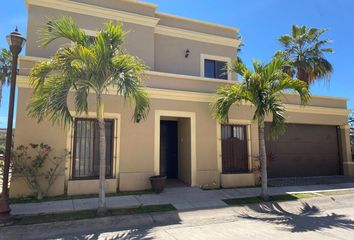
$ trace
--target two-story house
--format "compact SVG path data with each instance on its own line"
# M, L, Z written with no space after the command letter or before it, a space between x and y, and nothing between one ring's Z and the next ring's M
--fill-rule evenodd
M94 35L104 22L111 20L121 22L124 29L129 31L124 46L128 52L141 58L151 68L146 73L147 90L151 99L151 107L148 119L138 124L131 121L132 111L114 91L105 94L106 107L108 150L107 159L110 175L106 182L108 192L150 189L149 176L162 174L191 186L206 186L224 187L255 186L258 177L255 170L258 159L258 126L252 119L254 108L249 104L233 106L230 116L230 123L224 126L213 119L209 105L217 88L225 84L232 84L238 81L236 75L224 73L223 66L235 58L240 42L237 38L238 29L157 12L157 5L131 0L27 0L28 20L26 56L20 58L20 75L18 79L18 99L15 141L15 145L44 142L55 149L54 154L61 155L66 148L71 154L65 159L65 168L50 191L50 195L62 195L89 194L98 192L98 159L94 153L96 148L91 120L95 113L94 97L90 98L90 113L86 116L77 116L73 127L68 129L45 122L38 124L36 120L27 116L26 109L32 92L28 77L29 72L36 62L49 57L57 50L61 43L57 42L45 48L38 47L38 28L46 24L47 17L71 16L86 33ZM348 120L347 99L318 96L313 96L309 105L304 108L296 95L288 94L284 97L287 113L287 129L285 134L276 140L267 139L269 162L269 177L317 176L340 175L354 175L354 164L351 159ZM16 178L11 182L11 197L30 195L30 191L23 180ZM74 100L70 97L69 104Z

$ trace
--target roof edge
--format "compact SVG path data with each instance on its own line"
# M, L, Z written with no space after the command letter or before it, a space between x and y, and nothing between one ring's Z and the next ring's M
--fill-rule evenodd
M237 33L239 32L239 29L235 27L227 26L220 24L213 23L205 21L195 19L186 17L183 17L171 14L159 12L156 12L155 15L157 18L159 15L162 16L173 18L180 20L182 20L192 22L199 24L202 24L208 26L225 29L227 30L234 31Z

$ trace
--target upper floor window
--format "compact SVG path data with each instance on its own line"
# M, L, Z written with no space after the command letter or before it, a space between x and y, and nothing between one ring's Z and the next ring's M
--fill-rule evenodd
M205 55L201 54L201 76L208 78L231 80L231 76L229 75L227 70L227 66L230 61L230 58L224 57Z
M210 78L223 79L227 80L228 78L227 69L226 71L227 62L218 61L214 60L205 59L204 62L204 77Z

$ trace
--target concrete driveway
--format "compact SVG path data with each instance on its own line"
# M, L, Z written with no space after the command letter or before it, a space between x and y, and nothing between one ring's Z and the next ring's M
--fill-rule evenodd
M162 239L166 240L173 239L189 240L228 239L256 240L290 239L318 239L322 240L333 239L354 239L354 194L323 196L299 201L253 205L245 207L228 207L204 210L191 210L175 212L146 214L114 217L58 223L0 228L0 239L101 239Z

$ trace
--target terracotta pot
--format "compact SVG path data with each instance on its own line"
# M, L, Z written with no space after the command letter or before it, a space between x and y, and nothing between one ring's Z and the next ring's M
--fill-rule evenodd
M159 193L163 192L165 188L166 182L166 178L167 180L166 176L153 176L149 178L151 179L150 180L152 188L153 191L158 194Z

